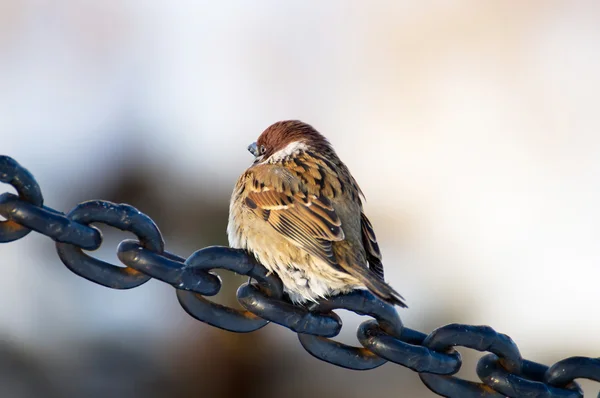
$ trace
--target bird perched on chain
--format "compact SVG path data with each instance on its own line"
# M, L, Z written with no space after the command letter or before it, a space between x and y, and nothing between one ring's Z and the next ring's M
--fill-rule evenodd
M362 210L362 192L346 166L338 157L328 140L311 126L296 120L278 122L268 127L248 149L255 157L253 164L242 174L236 184L231 198L227 231L230 246L247 250L271 272L277 274L290 298L294 303L304 303L358 289L367 289L384 301L405 307L404 298L385 282L381 254L372 225Z

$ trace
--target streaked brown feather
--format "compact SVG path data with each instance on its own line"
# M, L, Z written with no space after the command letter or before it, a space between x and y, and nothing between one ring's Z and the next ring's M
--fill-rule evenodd
M381 253L377 241L372 225L364 213L361 213L361 224L363 245L366 252L369 268L373 273L383 281L384 279L384 272Z
M248 190L246 202L249 209L257 214L293 243L337 268L335 257L332 250L332 242L344 240L344 235L339 217L335 212L329 199L323 195L305 194L306 188L302 180L296 176L290 176L289 172L277 165L264 164L251 167L247 173L246 186ZM257 179L263 180L263 184L256 184Z

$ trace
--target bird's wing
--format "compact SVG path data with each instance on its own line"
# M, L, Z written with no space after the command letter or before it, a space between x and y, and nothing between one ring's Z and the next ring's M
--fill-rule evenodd
M253 166L248 171L245 188L245 205L261 218L295 245L323 260L335 268L339 267L332 249L332 242L344 240L344 233L341 227L341 222L332 205L330 198L323 194L309 193L302 180L281 166L269 164Z
M369 220L364 213L361 213L362 242L365 249L370 270L383 281L384 279L384 273L381 254L373 228Z

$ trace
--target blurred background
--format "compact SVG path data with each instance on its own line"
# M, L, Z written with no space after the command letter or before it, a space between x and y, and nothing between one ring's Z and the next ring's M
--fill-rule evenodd
M572 355L600 356L600 278L600 199L600 3L593 1L308 1L165 1L0 0L0 152L13 157L37 176L47 205L66 212L83 200L102 199L130 203L153 218L164 233L167 249L185 257L206 245L225 244L229 195L238 176L253 160L245 149L270 123L289 118L305 120L326 135L355 176L367 197L366 211L373 223L382 248L388 281L407 298L410 309L400 311L406 326L428 332L446 323L488 324L514 338L525 358L549 364ZM153 280L131 291L110 290L77 277L61 264L50 240L33 233L22 240L0 246L0 396L12 398L45 397L333 397L392 396L433 397L415 373L390 363L369 372L352 372L320 362L303 351L294 333L272 324L247 336L220 331L193 320L179 307L173 288ZM129 235L104 227L105 242L95 255L117 263L116 245ZM341 340L351 343L361 318L344 312ZM243 279L226 274L222 302L233 304L235 291ZM462 350L466 362L459 374L474 381L478 353ZM582 383L587 393L597 393L598 384Z

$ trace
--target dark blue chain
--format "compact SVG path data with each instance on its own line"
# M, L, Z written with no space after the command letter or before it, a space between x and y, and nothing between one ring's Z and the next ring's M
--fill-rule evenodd
M523 359L515 343L507 336L496 332L488 326L446 325L427 335L404 326L394 307L381 301L366 291L357 291L305 306L298 306L291 303L283 291L281 281L243 251L224 247L213 246L199 250L186 259L165 251L162 235L153 220L130 205L99 201L82 202L66 215L44 206L40 188L32 175L9 156L0 156L0 181L13 186L19 195L5 193L0 196L0 214L7 220L0 222L0 242L9 242L22 238L32 230L54 239L59 258L71 271L93 282L115 289L134 288L153 278L175 286L180 305L194 318L219 328L235 332L253 332L272 321L297 333L301 344L314 357L341 367L358 370L372 369L390 361L416 371L429 389L442 396L466 398L471 397L582 397L583 393L574 379L585 378L600 382L600 358L570 357L550 367ZM100 223L133 233L138 240L124 240L118 245L117 256L126 267L115 266L86 254L82 250L97 250L102 242L102 233L91 223ZM245 310L238 310L215 303L205 297L217 295L221 287L221 279L212 273L213 269L225 269L255 280L238 288L237 298ZM339 334L343 324L334 309L345 309L372 318L359 325L357 336L362 347L352 347L331 339ZM461 355L455 350L458 345L488 353L481 358L476 368L481 384L454 377L461 367Z

